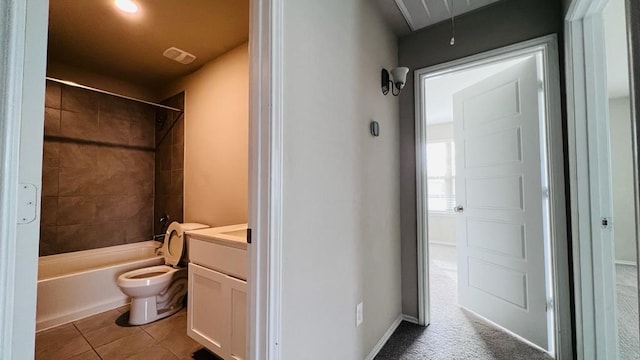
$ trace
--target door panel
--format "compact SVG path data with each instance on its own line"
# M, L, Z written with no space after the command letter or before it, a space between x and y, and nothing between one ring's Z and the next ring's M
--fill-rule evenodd
M545 349L549 348L546 308L547 298L544 250L545 246L543 212L545 201L543 197L540 140L540 123L538 85L536 58L532 56L455 94L453 100L456 155L456 191L458 200L465 210L458 214L456 223L458 251L458 285L460 305L478 314Z
M467 218L467 243L469 247L476 248L483 251L487 251L520 259L525 259L525 248L524 225L492 220Z
M496 165L522 161L521 152L521 140L519 128L513 128L478 137L470 136L465 143L465 164L467 168Z
M464 128L468 129L475 126L482 126L487 123L506 117L511 118L518 115L520 111L519 82L514 81L488 89L475 97L468 97L462 104L464 113L474 115L464 118Z
M465 179L466 184L467 204L468 209L482 209L522 211L524 206L522 177L518 175L517 176L490 177L476 178L469 176Z

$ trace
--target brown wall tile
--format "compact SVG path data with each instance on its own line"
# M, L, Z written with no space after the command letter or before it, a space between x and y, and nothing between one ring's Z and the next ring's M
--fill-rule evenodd
M58 202L58 217L57 221L58 225L85 224L92 223L96 217L96 206L94 198L89 196L72 196L68 197L59 197Z
M128 174L127 186L128 194L146 195L153 196L154 192L154 171L135 171L135 168L134 171L130 171Z
M153 118L148 119L135 119L131 121L130 126L130 132L129 145L147 147L151 148L155 147L155 124Z
M179 119L176 122L172 130L172 143L174 144L183 143L184 141L184 117L182 114Z
M183 169L184 165L184 147L183 143L172 144L172 151L171 168L172 170Z
M113 118L105 118L101 115L99 119L99 132L97 138L98 141L112 144L118 144L127 145L129 141L130 131L130 123L127 119Z
M97 173L96 168L89 168L85 169L81 168L61 168L59 174L59 196L66 196L95 195L97 191Z
M149 235L153 232L152 223L150 222L136 220L132 220L127 222L126 238L126 242L130 243L149 240L151 239Z
M112 170L107 172L103 171L98 171L97 176L97 182L96 195L127 195L128 191L128 186L129 176L125 170Z
M112 220L124 220L128 218L126 209L128 202L128 196L124 195L113 195L109 196L100 196L96 197L96 220L102 222Z
M172 178L172 173L169 169L165 171L160 171L156 172L156 178L155 185L156 183L155 193L158 195L169 195L171 186Z
M64 110L83 113L98 113L100 94L92 91L71 86L62 86L61 91L61 108Z
M103 146L98 148L97 153L97 163L99 172L105 172L126 171L131 166L135 166L135 163L130 161L130 153L127 149L112 147L107 147Z
M56 136L60 134L61 115L61 110L47 107L45 108L44 125L44 134L51 136Z
M75 112L64 110L62 109L60 127L60 135L66 138L93 141L98 140L99 134L99 121L97 112L85 113Z
M156 160L155 147L155 109L148 105L55 83L48 81L47 86L45 117L45 135L59 137L63 139L45 138L43 157L43 187L40 256L150 240L153 233ZM171 137L168 138L164 159L169 170L171 166ZM164 193L170 193L171 179L168 175Z
M58 253L57 250L57 226L41 226L40 231L39 256L45 256L54 254Z
M41 226L54 226L57 224L57 220L58 196L43 196L41 202L42 200L41 207Z
M58 196L58 187L59 169L57 168L43 167L42 180L42 196Z
M85 169L96 168L97 164L97 155L98 147L94 145L90 145L81 143L65 143L67 142L59 144L60 152L60 167Z
M110 118L124 120L129 122L131 120L134 107L132 101L121 98L114 96L106 95L102 95L100 99L100 105L99 107L100 117L106 119Z
M59 160L60 156L59 151L59 143L53 141L49 141L45 140L43 146L43 167L59 167Z
M183 196L184 178L183 170L172 170L171 173L171 184L169 190L168 195L177 196Z
M47 81L46 83L45 102L45 106L49 108L60 109L61 107L61 85L57 83L51 81Z

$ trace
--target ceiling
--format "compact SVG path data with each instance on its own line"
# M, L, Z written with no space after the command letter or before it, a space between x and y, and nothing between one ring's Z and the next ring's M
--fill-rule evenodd
M605 41L607 62L607 79L609 98L615 98L629 96L629 69L627 43L627 37L625 15L625 4L624 0L610 0L604 11L603 17L604 19Z
M453 13L455 17L465 13L473 11L501 0L375 0L378 6L396 35L403 36L415 31L432 25L440 22L449 20L451 16L451 7L453 4Z
M249 0L134 0L140 9L138 13L128 14L117 9L113 4L113 0L50 0L48 60L76 67L147 87L156 87L193 72L216 57L248 40L249 20ZM193 63L184 65L164 57L163 52L171 46L187 51L197 57Z
M425 101L426 116L428 125L432 125L453 122L453 95L458 92L511 66L526 59L526 57L522 57L493 64L480 66L467 70L454 72L431 78L426 80ZM432 89L437 89L437 91L429 91Z

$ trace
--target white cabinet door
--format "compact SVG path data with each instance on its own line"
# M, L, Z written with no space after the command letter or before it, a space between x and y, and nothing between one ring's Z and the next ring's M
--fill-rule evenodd
M235 278L228 277L228 282L230 289L230 308L229 312L230 318L230 335L229 352L232 359L243 360L246 358L247 337L247 299L246 282Z
M225 345L228 341L229 318L228 314L229 303L228 288L226 284L227 278L224 274L193 264L189 264L188 274L189 278L187 331L189 336L210 350L223 357Z
M455 144L456 148L456 193L461 209L457 219L459 295L460 304L539 346L548 349L547 296L545 277L545 212L546 200L543 187L544 159L541 155L541 110L545 105L538 92L536 59L532 56L454 95Z
M224 359L244 360L246 356L247 308L246 282L198 265L189 263L189 272L188 317L187 331L189 336Z

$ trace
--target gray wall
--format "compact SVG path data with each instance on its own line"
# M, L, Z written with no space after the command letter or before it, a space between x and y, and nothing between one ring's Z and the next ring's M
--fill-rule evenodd
M573 1L574 0L562 0L563 14L566 14L570 6Z
M388 28L370 0L291 0L284 2L284 126L283 130L284 156L282 327L281 353L283 359L363 359L401 313L400 254L398 98L384 95L380 92L380 69L397 65L397 39ZM364 323L358 328L355 323L356 303L364 302ZM370 120L380 121L380 137L372 137L369 133Z
M562 28L562 3L554 0L505 0L477 11L460 16L456 21L456 43L453 47L449 45L451 30L449 22L444 22L399 39L399 64L414 70L423 68L553 33L560 33ZM402 308L404 314L417 317L418 313L417 288L416 209L415 175L414 92L413 72L410 72L405 89L400 96L400 156L401 175L402 283Z

